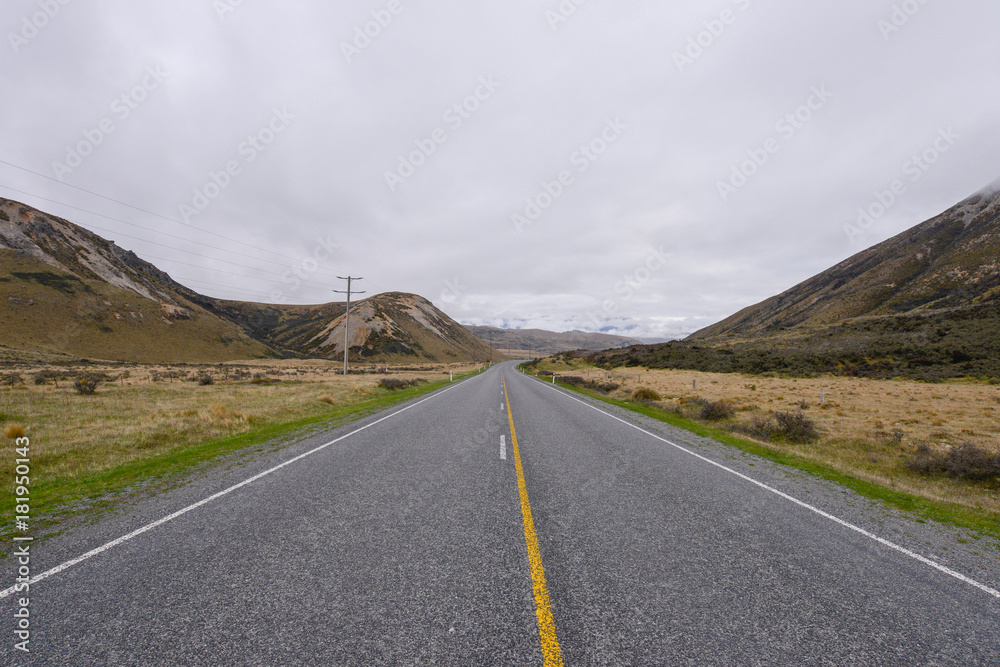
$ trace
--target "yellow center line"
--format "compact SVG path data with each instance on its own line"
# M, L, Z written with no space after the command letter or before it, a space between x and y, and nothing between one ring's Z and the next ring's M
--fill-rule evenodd
M527 491L509 397L504 379L503 386L512 439L512 449L517 475L526 544L533 583L533 590L536 607L536 615L545 666L563 666L561 650L558 642L555 625L540 552Z

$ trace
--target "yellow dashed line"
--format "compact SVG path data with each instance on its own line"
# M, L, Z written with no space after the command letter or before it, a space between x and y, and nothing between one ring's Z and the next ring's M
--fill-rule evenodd
M512 450L517 474L525 537L533 585L533 589L536 607L536 615L545 666L562 666L563 664L540 552L519 452L518 442L509 399L504 379L503 386L512 439Z

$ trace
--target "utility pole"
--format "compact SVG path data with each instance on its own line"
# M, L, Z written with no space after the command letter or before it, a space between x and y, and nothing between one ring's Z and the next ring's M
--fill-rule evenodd
M359 281L365 278L347 276L338 278L347 281L347 291L338 290L334 290L335 293L347 294L347 307L345 315L344 371L343 372L346 377L348 373L349 331L349 321L351 298L351 285L352 281ZM366 294L365 290L360 292L354 292L357 294Z

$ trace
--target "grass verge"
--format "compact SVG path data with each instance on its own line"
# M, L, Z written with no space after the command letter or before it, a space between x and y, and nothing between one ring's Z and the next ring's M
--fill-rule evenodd
M762 458L812 474L846 487L865 497L880 501L891 507L914 514L921 519L951 525L1000 539L1000 515L954 503L925 498L892 489L848 475L832 467L783 451L778 451L760 443L738 437L725 430L706 425L650 405L624 401L612 398L595 391L563 383L557 380L556 384L563 388L654 419L730 446ZM538 379L541 383L549 381Z

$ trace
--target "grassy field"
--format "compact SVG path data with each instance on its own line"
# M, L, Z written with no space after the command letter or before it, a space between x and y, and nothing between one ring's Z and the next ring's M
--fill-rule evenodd
M804 379L630 368L605 371L576 360L549 359L528 370L553 372L560 378L576 376L586 380L619 386L606 394L611 399L636 405L635 392L650 388L661 398L643 406L674 417L752 445L764 453L802 467L822 467L881 489L937 503L940 519L956 513L946 507L964 508L981 519L977 523L1000 535L1000 479L971 481L940 474L921 474L907 465L922 444L937 453L967 442L995 455L1000 454L1000 386L976 381L955 381L940 383L836 377ZM748 433L753 422L779 412L802 415L816 426L818 438L796 443L780 438L755 437ZM701 419L705 404L716 402L727 405L725 418L715 420Z
M0 428L10 437L23 428L31 442L32 488L32 516L37 517L72 507L157 477L173 475L222 455L316 424L335 422L354 414L376 410L424 392L449 380L449 372L459 377L476 369L470 365L394 367L358 367L364 374L339 375L340 365L325 361L256 361L243 364L164 366L112 365L6 367L3 373L9 383L0 388ZM104 377L93 395L81 395L74 387L75 379L88 376ZM14 455L0 458L0 479L13 479ZM380 386L383 380L421 382L410 386L391 390ZM12 509L5 504L2 525L8 526ZM9 384L12 376L22 377L24 381Z

